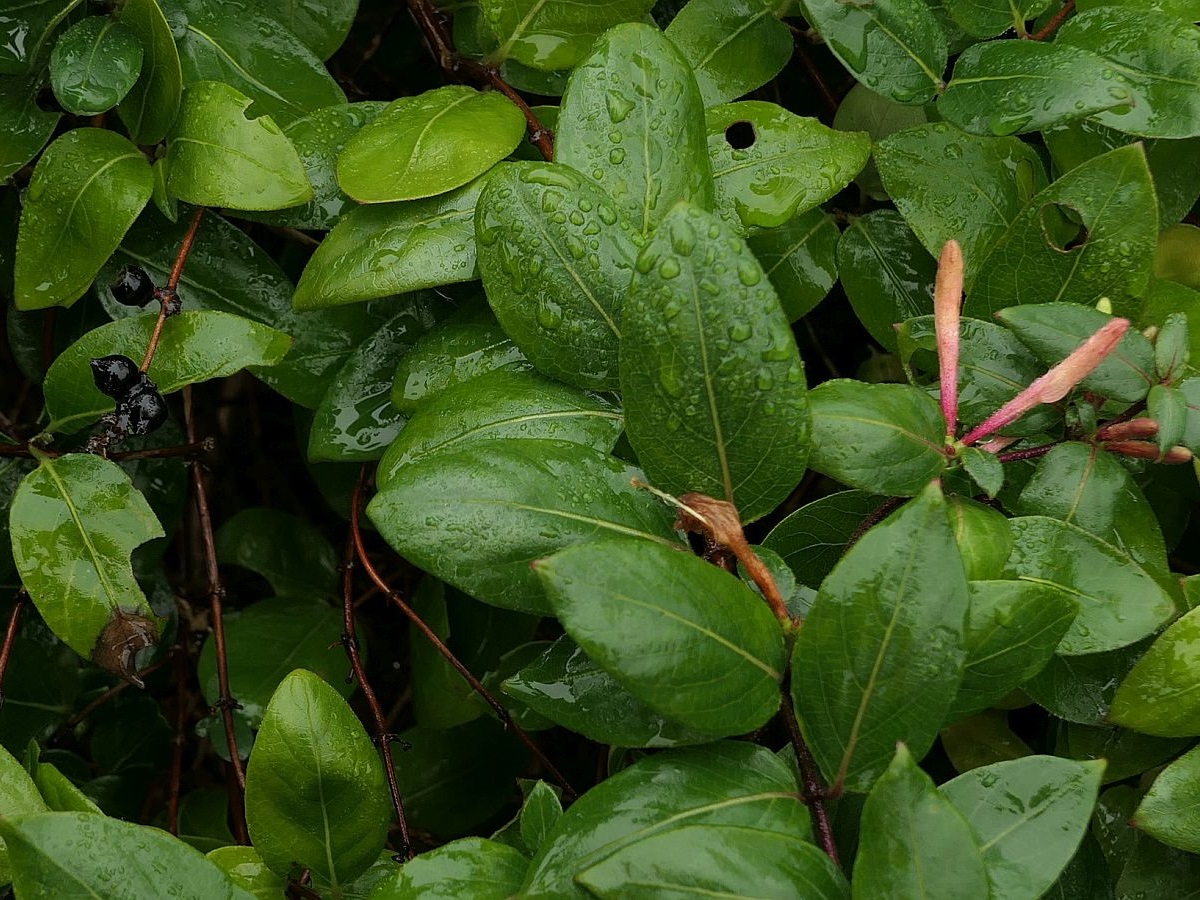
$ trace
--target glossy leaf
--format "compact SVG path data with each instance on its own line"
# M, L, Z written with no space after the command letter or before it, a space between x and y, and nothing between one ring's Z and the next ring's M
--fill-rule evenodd
M268 114L281 128L319 108L346 102L343 92L316 56L300 39L262 8L262 0L160 0L164 13L182 31L176 37L185 86L200 81L221 81L254 100L253 116Z
M176 197L192 204L255 210L293 206L308 200L314 195L296 150L270 117L246 118L252 100L225 83L213 81L191 82L185 92L178 118L170 134L167 161L169 191Z
M789 321L794 322L811 310L826 296L838 278L836 250L840 232L830 216L819 208L798 215L782 226L761 231L749 238L748 244L778 294L782 308Z
M535 857L521 893L530 900L581 898L589 895L573 880L577 874L644 840L692 826L741 826L781 834L806 835L809 827L807 811L797 796L795 782L785 763L763 748L746 743L723 742L689 750L670 751L645 758L587 792L567 810Z
M859 847L854 870L853 889L855 898L896 897L917 897L940 900L988 896L988 877L971 825L919 767L903 743L897 747L894 758L872 788L863 810Z
M86 291L97 271L110 256L151 195L151 169L144 156L131 143L114 132L93 128L80 128L60 136L43 154L34 170L22 210L16 252L14 298L19 309L38 309L53 306L70 306Z
M503 682L504 692L552 721L599 743L627 747L663 748L711 741L711 736L684 727L668 719L639 700L596 663L569 637L564 636L555 641L540 657Z
M944 33L929 6L916 0L890 0L857 6L829 0L803 0L802 6L806 17L823 37L828 47L854 77L871 90L900 103L920 104L929 101L941 86L948 53Z
M713 107L706 111L707 138L715 188L715 210L735 231L776 227L813 208L842 190L865 165L870 154L870 138L863 132L834 131L813 118L800 117L771 102L745 101Z
M861 536L824 581L796 642L792 666L792 693L803 730L816 760L829 779L854 791L866 791L888 765L898 740L905 742L920 756L932 744L958 689L966 656L964 636L968 605L968 588L941 492L932 484L917 497Z
M167 895L182 900L253 900L253 895L233 883L217 866L183 842L161 830L88 812L49 812L15 818L0 818L0 832L6 840L13 865L14 891L24 898L43 900L77 896L147 898Z
M48 811L48 807L33 780L17 760L4 748L0 746L0 806L4 809L6 817L34 814ZM12 880L12 872L5 843L0 836L0 884L9 884Z
M701 559L660 543L613 538L586 542L534 563L534 568L563 627L586 653L640 700L680 724L719 737L742 734L758 728L777 712L784 661L783 634L768 606L738 579Z
M233 883L248 891L259 900L273 900L286 889L286 881L268 869L255 848L247 846L232 845L219 847L207 853L206 857L225 873Z
M163 394L174 392L188 384L232 374L250 365L271 365L280 361L292 345L289 337L264 325L226 313L207 311L189 311L172 318L167 324L148 374ZM154 317L140 316L113 322L90 331L57 358L45 377L46 404L51 420L48 430L75 432L113 409L114 401L95 387L89 360L111 354L123 354L133 358L141 358L154 326Z
M477 837L469 837L457 840L420 855L404 864L395 876L376 885L369 895L370 900L411 900L416 897L431 900L471 897L475 900L504 900L516 894L524 878L530 861L517 850L504 844Z
M1192 610L1165 630L1136 664L1117 690L1109 715L1112 722L1144 733L1167 737L1200 735L1200 704L1197 700L1198 670L1195 657L1200 651L1200 611Z
M70 454L55 458L42 458L39 467L24 479L13 498L10 521L14 560L23 584L47 624L61 640L85 658L90 658L98 639L117 611L151 618L153 613L133 574L129 555L136 547L165 533L147 503L118 465L93 454Z
M668 216L636 263L637 271L625 307L620 355L621 385L626 404L626 432L650 478L659 488L678 493L697 491L735 503L746 522L768 513L791 492L803 473L808 454L809 416L803 364L777 297L748 248L711 215L691 206L679 206Z
M395 101L350 139L337 161L337 178L342 189L353 198L366 203L419 199L441 194L472 181L510 153L520 141L525 129L524 117L514 104L498 92L483 93L457 84Z
M787 516L776 525L763 541L764 547L777 553L793 572L800 583L816 589L834 566L868 516L881 504L882 498L859 491L843 491L815 500Z
M671 21L664 33L691 63L705 106L728 102L749 93L775 78L791 58L793 47L791 32L779 18L772 4L763 0L690 0Z
M498 46L486 56L490 62L513 60L537 70L548 71L572 68L585 58L597 37L612 27L624 22L637 22L645 17L653 4L651 0L617 0L596 4L581 4L565 0L483 0L480 4L483 22L495 36Z
M35 156L48 142L60 117L61 113L44 111L37 104L37 80L11 77L0 77L0 120L5 123L0 135L0 183L5 182Z
M91 16L76 23L59 37L51 54L50 75L55 96L64 109L77 115L95 115L111 109L123 99L140 75L143 58L142 46L136 34L120 22L109 17Z
M501 166L491 175L480 199L476 223L480 271L490 304L500 324L534 366L545 375L584 389L609 390L618 388L617 356L621 332L621 315L641 238L599 188L565 165L530 162Z
M79 4L80 0L34 0L6 8L0 19L0 75L22 75L28 73L40 58L46 42L72 10Z
M1069 302L1093 305L1099 297L1109 297L1116 315L1134 314L1138 308L1132 299L1141 295L1149 280L1157 230L1157 209L1151 178L1142 149L1135 145L1108 152L1080 165L1034 196L984 261L964 309L964 314L984 319L1000 309L1018 304ZM1064 222L1066 212L1082 220L1082 229L1075 225L1076 242L1053 233L1055 222ZM1082 77L1077 71L1070 76L1074 84ZM1022 40L1021 46L1043 46Z
M1166 767L1156 778L1138 807L1133 822L1136 827L1168 845L1194 853L1200 852L1200 824L1192 807L1192 800L1200 786L1200 749L1194 749Z
M138 79L121 102L119 113L133 140L141 144L155 144L165 138L177 116L182 94L183 76L178 52L170 26L157 0L128 0L121 10L119 21L136 35L143 49L143 61Z
M426 456L459 449L470 443L506 438L545 439L575 442L606 453L612 449L624 425L621 411L601 396L583 392L527 371L499 369L447 389L419 409L387 448L376 472L376 482L382 489L404 467Z
M967 34L977 38L988 38L1000 35L1013 28L1023 31L1026 22L1033 19L1050 5L1048 0L1023 0L1015 5L1003 0L951 0L945 4L946 10L955 23L962 27Z
M359 7L358 0L269 0L255 0L255 5L271 15L300 40L320 59L328 59L341 45L349 31Z
M957 239L962 247L966 281L968 288L986 255L1037 191L1046 187L1045 171L1037 153L1028 145L1013 137L978 137L964 133L943 123L934 123L898 132L880 141L874 148L874 159L887 192L929 254L938 255L947 240Z
M1117 107L1127 107L1136 102L1132 87L1103 58L1086 50L1057 42L997 41L977 44L967 49L955 64L953 76L939 100L937 108L946 121L969 133L984 135L1009 135L1045 129Z
M832 125L836 130L845 132L862 131L868 134L873 144L877 144L893 133L924 124L930 120L925 106L910 106L895 102L870 90L862 84L855 84L845 96L834 114ZM880 179L875 159L871 158L854 179L864 198L887 200L889 196Z
M575 68L563 97L556 138L556 161L569 165L594 181L643 235L654 229L681 199L708 210L712 207L712 185L703 122L703 103L690 66L668 38L651 25L625 24L610 30L597 41L589 57Z
M1105 765L1102 761L1083 763L1046 756L1030 756L979 768L963 774L941 786L940 791L969 822L979 843L993 897L1035 899L1043 896L1073 855L1090 822Z
M378 754L355 714L331 686L312 673L299 668L282 680L267 709L246 770L246 817L250 835L266 864L279 875L287 875L295 863L326 880L336 890L347 884L374 862L382 849L392 814L385 777Z
M1055 656L1045 668L1026 683L1021 689L1044 708L1063 720L1086 725L1099 726L1108 724L1108 712L1120 681L1133 667L1153 639L1145 639L1128 647L1109 652L1077 656Z
M368 514L388 542L410 561L483 601L500 607L543 613L550 610L529 564L534 560L580 541L617 534L671 545L670 513L657 499L629 484L638 471L581 444L546 440L511 439L486 442L428 456L401 468L368 506Z
M812 468L848 485L870 493L898 496L915 496L946 467L947 459L943 450L945 427L937 401L921 390L907 385L867 384L846 379L836 379L822 383L810 393L813 422L812 454L809 462Z

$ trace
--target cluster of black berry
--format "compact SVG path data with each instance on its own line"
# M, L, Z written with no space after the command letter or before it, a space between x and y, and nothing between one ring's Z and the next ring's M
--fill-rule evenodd
M118 401L114 412L105 416L102 420L114 437L119 438L131 435L143 435L160 427L165 422L168 413L166 403L156 385L130 358L117 354L91 360L94 381L99 390Z
M127 306L143 307L155 298L165 305L166 316L170 316L180 312L181 302L176 291L169 288L157 288L146 271L139 267L125 264L119 271L110 286L112 296L120 303Z

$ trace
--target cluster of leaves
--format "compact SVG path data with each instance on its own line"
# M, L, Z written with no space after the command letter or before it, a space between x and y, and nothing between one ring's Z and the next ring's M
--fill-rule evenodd
M1200 447L1200 290L1200 7L1195 0L937 0L652 0L409 2L420 31L386 4L265 0L33 0L0 13L0 287L9 301L0 487L5 507L0 576L22 590L0 658L0 878L19 898L59 896L82 885L96 896L549 897L684 895L846 897L1180 897L1199 886L1200 586L1190 515L1200 492L1192 457ZM209 510L178 451L197 452L191 386L247 370L270 391L229 379L296 428L277 483L290 500L246 499L234 465L212 555L247 586L215 639L191 646L203 618L194 549ZM355 652L353 573L338 598L338 539L367 564L359 522L362 463L376 463L368 540L412 591L411 609L586 791L535 779L527 751L418 628L405 637L389 604L364 615L374 671L393 693L406 747L390 773L352 706L368 691L346 680L339 642ZM114 403L93 384L91 360L147 353L147 377L164 396L189 389L162 432L92 454L86 441ZM181 315L123 305L109 284L129 264L177 286ZM443 68L491 86L431 86L422 33ZM935 254L953 239L963 256L947 255L935 309ZM346 99L377 76L385 101ZM228 415L210 410L211 426L236 445ZM406 808L401 822L388 792L393 774ZM112 686L141 672L147 693ZM409 836L427 853L396 862ZM520 94L562 100L529 108Z

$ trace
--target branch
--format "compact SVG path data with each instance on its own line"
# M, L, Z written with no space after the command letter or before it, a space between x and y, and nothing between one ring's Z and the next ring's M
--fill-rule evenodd
M155 292L155 296L160 302L160 310L140 368L142 372L148 371L157 349L166 319L179 312L177 287L193 245L205 212L205 207L200 206L195 209L188 229L181 243L171 272L166 285Z
M11 653L19 628L20 622L27 600L28 595L23 587L17 593L14 605L0 650L0 709L4 703L4 695L3 686Z
M832 829L832 825L825 802L828 796L818 769L804 740L798 724L790 694L790 669L782 687L783 698L781 708L801 775L803 800L811 812L815 834L822 849L837 866L841 865Z
M1076 5L1076 0L1067 0L1062 7L1048 22L1044 27L1034 34L1026 36L1026 39L1037 41L1041 41L1051 36L1061 25L1074 9Z

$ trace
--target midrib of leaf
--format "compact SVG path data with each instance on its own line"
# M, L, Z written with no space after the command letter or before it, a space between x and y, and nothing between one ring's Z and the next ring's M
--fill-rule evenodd
M884 24L880 16L873 15L868 11L868 16L884 34L888 36L904 53L912 59L931 82L935 86L942 84L940 76L936 73L910 48L908 44L895 34L888 26Z
M538 513L592 525L618 533L652 540L672 548L679 547L677 543L663 537L603 519L568 512L561 510L510 501L484 498L459 498L452 502L456 505L470 503L482 505L500 506L511 509Z
M319 805L321 810L323 830L323 843L331 886L335 897L340 898L342 893L338 883L337 871L333 860L332 837L325 794L323 779L322 759L319 749L322 732L313 721L312 713L311 698L305 697L305 716L309 733L312 737L313 759L313 769L317 785Z
M524 414L491 421L485 424L471 428L442 442L430 445L419 452L421 456L482 434L498 427L542 420L560 418L607 418L620 421L624 418L621 413L598 410L584 410L580 409Z
M108 33L116 24L115 20L106 17L100 32L93 43L88 58L88 62L85 71L88 75L86 81L90 81L90 77L95 65L95 57L105 37Z
M73 883L77 885L86 893L82 895L100 900L107 900L104 896L95 892L90 885L62 864L59 859L45 852L38 846L37 852L40 859L67 878ZM44 889L45 885L42 878L38 878L36 886ZM66 853L62 855L68 859L74 858L72 853ZM71 896L81 896L72 894Z
M806 244L826 221L825 216L818 218L815 224L797 241L788 246L775 263L769 268L764 271L769 280L772 274L789 259L791 255Z
M197 138L180 136L173 140L173 144L194 144L204 147L209 147L221 153L240 158L258 170L291 187L298 183L286 178L282 172L267 168L260 160L237 148L215 143ZM245 120L249 123L257 120Z
M693 65L693 69L701 69L708 63L722 50L761 19L774 12L769 8L765 6L758 14L752 16L741 25L718 42L709 53Z
M78 510L65 485L54 468L53 459L46 458L40 461L54 483L68 510L81 538L111 605L115 608L119 606L116 592L107 576L106 564L92 542Z
M435 112L424 124L414 138L411 150L404 164L403 169L396 173L395 179L402 181L408 174L411 169L413 160L417 155L422 142L429 131L440 118L447 115L454 109L462 104L473 100L484 95L476 94L465 94L460 98L455 100L443 108Z
M704 328L705 324L698 286L694 277L691 281L691 298L696 320L696 341L703 369L703 382L714 435L714 444L718 457L726 499L731 503L735 502L732 479L714 386Z
M254 77L247 71L212 37L189 22L187 26L187 30L197 35L209 44L219 56L225 59L230 66L248 83L279 101L287 107L303 112L302 107L289 101L284 97Z
M524 31L546 4L549 0L537 0L522 20L516 25L508 39L499 46L492 56L497 59L502 60L506 59L517 38L523 35Z
M827 419L838 420L879 427L886 428L891 430L933 450L936 454L941 455L941 448L922 437L889 421L877 419L870 419L860 416L854 416L846 414L828 413L823 413L822 417Z

